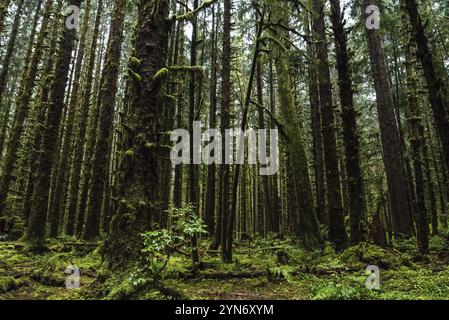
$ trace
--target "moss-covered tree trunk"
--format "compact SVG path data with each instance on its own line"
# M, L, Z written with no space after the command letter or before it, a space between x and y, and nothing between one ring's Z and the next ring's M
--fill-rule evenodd
M72 52L75 42L76 30L67 28L64 28L60 45L60 49L56 60L54 80L51 86L50 93L50 101L46 118L45 127L42 134L42 149L37 170L37 179L33 195L33 201L30 219L25 235L25 239L35 242L41 243L45 240L46 232L47 213L49 194L51 171L53 166L56 146L64 102L65 90L68 81L69 69L72 58ZM70 5L80 6L82 0L69 0L67 4ZM64 16L64 21L66 20L66 16Z
M276 69L278 85L279 108L283 121L285 133L287 137L286 148L289 162L291 166L291 170L289 175L290 187L289 189L297 199L295 206L290 208L297 220L298 229L295 233L299 236L306 248L314 248L322 244L322 240L313 200L313 196L308 167L308 162L303 135L301 131L300 119L298 117L292 90L292 85L288 61L288 53L281 48L276 46L273 51L274 63ZM276 23L284 20L286 13L285 8L282 8L282 4L280 0L273 2L272 22ZM275 36L279 38L284 45L287 43L287 35L285 29L277 27Z
M414 229L412 219L411 207L408 200L407 185L407 179L405 171L404 160L395 116L392 96L383 51L380 34L378 30L366 28L366 34L372 74L375 86L377 101L377 106L380 128L383 153L383 159L386 171L389 197L389 202L391 210L393 233L406 235L410 236L414 234ZM369 5L374 5L379 6L377 0L364 0L361 8L363 21L366 21L365 10Z
M138 21L134 39L134 54L130 61L129 68L133 71L128 82L127 108L128 112L124 121L123 158L120 169L120 175L118 195L118 207L112 219L110 235L105 244L104 256L115 267L119 267L139 255L141 246L140 232L148 230L151 218L157 211L157 206L160 200L156 198L161 175L157 170L157 158L165 153L164 148L160 145L162 137L161 132L163 125L160 121L160 115L164 106L164 101L161 90L167 71L164 67L166 63L170 28L168 19L169 9L169 0L140 0Z
M217 124L217 91L218 93L217 84L218 63L217 42L217 25L216 20L215 7L213 7L212 16L211 63L210 96L209 119L209 128L215 129ZM215 163L209 165L207 171L207 188L206 193L205 216L205 222L210 235L214 235L215 225L216 199L216 166ZM211 154L213 157L215 154Z
M267 222L267 231L270 232L279 233L279 220L273 207L272 202L270 183L269 176L266 175L262 177L263 193L263 197L265 213L265 218ZM263 76L262 63L258 59L256 69L256 80L257 96L258 110L257 108L258 116L258 129L265 129L265 117L264 113L265 111L263 107L264 102L263 95Z
M105 66L103 71L100 95L101 95L100 103L98 130L96 145L93 156L91 182L89 192L86 220L82 236L84 240L92 240L99 236L101 216L100 216L107 165L109 149L109 144L113 123L115 102L117 90L117 85L123 39L124 20L126 12L126 0L117 0L115 5L108 46L105 59Z
M41 2L39 2L35 12L31 28L31 31L29 36L29 40L27 46L27 50L25 56L25 60L23 64L24 66L23 70L22 79L24 79L26 75L30 61L32 57L32 53L34 45L35 38L37 31L37 25L40 18L41 8L42 10ZM3 132L7 128L2 125L2 132L0 139L0 155L3 154L6 132L7 131ZM11 103L7 103L7 109L8 117L3 119L4 124L8 119L9 115L11 111ZM17 84L14 84L14 88L16 88ZM0 101L1 99L1 93L0 95ZM14 92L15 90L11 91ZM0 103L1 106L1 100Z
M328 225L328 215L326 211L325 179L324 174L325 170L324 165L323 140L322 131L320 105L318 87L317 68L315 56L316 55L313 43L310 39L307 43L308 65L308 80L309 98L311 114L312 144L314 176L315 194L315 202L318 218L321 224ZM306 36L311 37L310 28L309 14L310 14L307 10L304 14L304 21L306 29Z
M4 30L5 20L8 14L8 8L11 1L12 0L0 0L0 32L1 34Z
M94 76L94 72L97 53L97 43L99 35L101 19L103 11L103 0L99 0L97 6L96 18L89 49L89 61L86 68L86 75L83 82L83 88L80 92L81 96L78 109L76 123L77 121L77 129L75 133L76 142L73 153L73 163L70 182L67 209L67 213L66 234L73 235L77 226L77 216L81 223L77 235L81 233L84 220L84 209L81 213L78 209L78 202L80 198L80 186L82 166L90 165L90 156L91 152L86 152L86 156L83 163L83 157L85 148L91 150L93 142L85 146L89 114L89 108L92 102L92 85ZM95 127L94 136L95 137L97 118L96 114L98 109L94 107L92 113L93 123ZM97 62L97 71L100 70L101 58ZM84 170L84 176L89 175L90 170ZM99 76L99 71L95 73L97 79ZM85 192L87 195L87 186Z
M64 134L64 138L62 144L62 148L58 165L57 174L53 179L56 179L55 188L51 191L55 200L49 211L50 227L50 237L58 237L60 220L62 215L61 213L64 209L63 204L64 196L63 198L64 188L66 184L67 170L69 169L71 149L76 140L73 139L73 131L74 127L76 110L78 103L81 76L82 74L82 67L84 60L87 33L90 19L91 1L87 0L85 3L85 7L79 43L74 71L74 75L68 107L66 124Z
M323 139L324 157L326 172L328 209L329 221L329 239L339 251L346 246L347 238L344 223L344 213L342 203L341 187L339 177L339 171L334 114L334 108L332 96L330 73L329 69L325 21L324 4L324 0L313 0L313 7L315 12L313 22L313 29L316 39L316 55L318 62L318 78Z
M20 145L20 141L24 128L24 123L29 111L30 103L40 61L43 54L45 37L47 37L47 29L52 7L52 0L47 0L45 6L44 15L41 23L41 27L37 41L35 45L34 52L27 69L22 80L16 107L14 121L9 141L0 184L0 215L4 214L4 210L9 189L15 164L16 164L18 156L18 152Z
M337 63L337 68L339 80L339 90L342 113L342 120L343 138L345 154L345 161L349 208L350 220L350 240L351 244L356 244L363 240L364 227L366 223L365 200L363 179L360 164L360 146L358 128L354 103L353 82L351 76L351 71L345 26L340 6L340 0L331 0L331 18L335 40Z
M221 101L220 105L221 109L220 114L220 126L222 142L222 163L219 168L219 175L218 214L214 240L211 247L213 249L218 249L220 244L224 245L223 237L225 226L230 209L229 200L229 184L230 178L229 169L225 164L225 131L230 128L231 91L231 58L232 54L231 39L231 14L232 10L231 1L225 0L223 6L223 30L221 70Z
M54 21L52 27L53 33L50 42L50 47L43 68L43 75L40 81L40 88L37 101L35 105L34 115L32 127L32 133L30 139L30 143L28 147L28 163L31 168L35 168L37 165L39 157L39 151L42 135L42 129L44 125L48 102L49 94L49 88L53 78L54 58L55 53L59 49L57 45L57 40L62 24L60 20L63 0L59 0L55 9L54 10ZM22 210L23 216L27 223L31 212L32 198L36 178L36 174L33 170L29 170L26 187L22 203ZM35 23L37 24L38 20L36 18Z
M417 46L417 54L423 68L424 76L426 80L429 93L429 98L433 113L435 124L435 128L441 142L446 168L449 171L449 92L447 82L447 75L444 68L435 58L429 47L430 45L418 7L416 0L406 0L405 2Z
M405 54L405 64L407 87L408 106L410 115L409 125L410 133L410 143L412 151L412 157L415 181L416 213L416 224L419 250L421 254L427 254L429 249L429 226L427 218L427 211L425 199L425 186L422 151L423 149L423 131L422 116L420 108L418 90L419 89L417 75L415 71L415 60L414 58L416 51L413 40L410 26L406 17L406 12L401 10L402 28L405 36L403 42Z
M22 10L23 12L23 7L25 0L20 0L17 6L11 33L9 38L7 47L2 63L2 70L0 74L0 111L2 105L4 92L5 92L7 84L8 76L10 70L10 66L16 44L16 41L20 25ZM39 0L37 6L36 11L38 16L40 9L42 0Z
M191 71L189 85L189 100L188 125L190 137L190 165L188 166L189 180L189 202L199 214L200 209L199 200L199 189L197 183L198 177L197 166L194 162L195 145L194 126L195 117L196 107L196 101L200 99L196 95L196 91L198 86L199 86L196 73L192 72ZM190 64L193 68L197 63L198 29L198 20L196 15L191 18L192 30L190 57ZM194 263L198 262L199 260L197 249L197 239L195 235L192 240L192 258ZM193 0L193 9L196 10L199 4L199 0Z
M173 196L173 204L176 208L180 208L182 206L183 173L183 168L182 164L175 167L174 177ZM176 115L176 124L177 128L183 128L183 113L185 101L184 94L184 89L182 84L179 84L177 89L178 95L176 101L177 108ZM178 36L179 40L178 47L179 52L178 55L178 65L184 65L184 50L184 39L185 35L184 26L184 21L178 23Z

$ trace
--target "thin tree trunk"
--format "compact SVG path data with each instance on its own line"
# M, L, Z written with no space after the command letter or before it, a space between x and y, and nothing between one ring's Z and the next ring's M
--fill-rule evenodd
M217 125L217 121L216 117L217 109L217 58L217 25L216 20L215 7L212 8L212 24L211 55L211 72L210 99L209 122L209 126L211 129L215 129ZM209 234L214 235L215 225L216 197L216 164L213 163L208 166L207 175L207 187L206 194L205 215L205 219ZM215 154L211 153L211 157L215 156ZM210 143L214 142L211 139Z

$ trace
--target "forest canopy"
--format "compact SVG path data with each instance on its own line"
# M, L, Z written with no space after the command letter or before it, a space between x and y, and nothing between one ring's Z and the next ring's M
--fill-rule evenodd
M36 298L41 299L387 299L449 299L449 257L449 52L449 4L442 0L81 0L0 0L0 261L0 299ZM375 286L369 286L366 278L377 281Z

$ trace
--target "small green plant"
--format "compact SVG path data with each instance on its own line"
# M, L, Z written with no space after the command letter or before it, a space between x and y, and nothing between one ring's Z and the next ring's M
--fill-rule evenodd
M141 251L144 256L144 272L147 271L155 284L162 280L164 271L167 267L171 258L175 254L186 254L183 251L184 247L193 250L191 238L202 235L207 233L206 227L201 219L195 213L192 205L188 205L183 208L171 208L168 212L172 220L169 228L145 232L141 236L143 240L143 247Z

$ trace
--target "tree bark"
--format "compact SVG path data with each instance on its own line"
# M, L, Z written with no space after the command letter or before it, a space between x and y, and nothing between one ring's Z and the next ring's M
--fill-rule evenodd
M345 153L345 160L350 220L350 240L351 244L357 244L363 240L363 233L366 228L366 217L364 187L360 163L360 145L354 100L353 85L351 75L351 71L347 41L344 25L343 14L341 11L339 0L331 0L331 19L333 26L336 47L338 78L339 76L340 100L342 111L342 115L343 137Z
M25 67L27 68L21 83L18 100L17 99L16 109L13 126L9 142L0 184L0 216L3 215L10 184L13 178L12 174L17 160L20 141L24 128L24 123L28 113L33 89L38 70L39 62L42 56L44 47L44 41L47 35L47 29L52 7L52 0L47 0L41 25L41 27L33 55L30 61L30 65Z
M317 216L315 211L308 167L308 161L303 137L300 124L295 105L287 56L283 49L278 47L274 49L273 54L274 63L277 75L279 103L279 108L283 121L285 133L288 138L286 142L287 157L287 161L291 167L291 171L288 171L288 188L289 196L293 196L293 200L297 199L294 206L289 207L289 212L292 213L296 220L293 224L298 226L297 230L294 230L299 237L306 248L315 248L322 245L322 241ZM273 22L282 22L285 18L286 10L282 8L280 2L276 1L274 4L272 16ZM285 46L287 35L283 28L278 27L275 36L280 38Z
M54 162L55 152L60 122L63 108L65 91L68 79L70 63L72 59L72 51L75 43L76 31L64 27L62 38L60 45L61 50L59 51L55 66L55 73L54 80L51 86L48 110L45 126L42 136L42 152L40 156L37 171L37 179L33 195L33 201L30 219L25 235L25 239L38 243L45 241L46 232L47 212L51 172ZM80 6L82 0L69 0L68 5ZM64 16L64 21L66 20L66 16Z
M59 233L59 228L61 216L61 211L64 210L63 204L64 196L63 198L64 188L66 181L67 171L69 167L71 150L76 140L73 139L73 131L74 127L76 110L78 102L80 83L85 52L86 39L90 17L91 5L91 0L86 0L81 32L74 71L74 78L72 84L71 97L68 105L67 118L61 153L58 165L56 180L55 187L52 191L55 201L51 207L49 212L50 224L50 237L57 237Z
M347 241L347 237L344 225L344 213L342 203L341 188L339 178L339 171L337 150L336 143L336 135L334 125L334 107L332 97L330 74L328 60L328 55L325 25L324 0L314 0L313 5L314 9L317 13L313 20L313 30L317 38L316 52L318 63L318 77L322 124L325 168L326 168L327 193L329 222L329 240L335 245L337 250L343 249L346 245Z
M101 98L97 140L93 156L92 167L92 172L86 220L83 232L83 240L92 240L99 236L100 230L100 220L101 206L103 198L104 182L106 176L107 160L108 150L113 121L115 102L115 98L117 91L117 85L121 53L121 48L123 40L124 21L126 10L126 0L116 1L113 17L108 47L105 59L105 65L102 76L103 82L101 88Z
M82 227L84 223L84 210L78 210L78 202L81 198L80 194L83 195L83 192L79 193L80 189L81 171L82 167L86 167L90 162L90 158L91 152L87 152L83 163L83 157L85 149L90 151L94 142L90 142L85 146L87 136L86 133L88 124L89 112L92 96L96 97L92 92L92 86L97 52L97 44L99 35L99 31L103 9L103 0L98 1L95 23L89 50L89 60L86 70L87 74L84 80L84 86L80 93L82 97L79 102L79 108L77 116L77 130L75 133L76 141L73 158L73 163L70 182L68 200L66 231L67 235L73 235L75 232L79 235L82 231ZM95 129L91 134L95 137L98 110L97 105L98 101L95 100L93 109L91 113L92 122ZM96 78L100 78L99 73L102 60L101 56L97 61ZM83 170L85 176L90 174L90 170ZM81 191L87 193L87 187ZM76 219L79 218L78 225Z
M157 158L164 155L160 145L160 134L163 124L160 123L158 115L164 106L161 88L164 77L164 67L166 63L170 28L168 20L169 8L169 0L141 0L137 27L134 39L135 57L129 66L138 77L132 74L128 81L128 103L123 144L123 150L124 154L120 169L120 176L118 195L119 199L118 206L111 224L111 233L105 244L104 256L111 264L113 268L118 268L136 257L140 254L141 242L139 234L150 228L149 222L151 218L157 211L157 192L160 181L160 174L157 170Z
M417 57L420 59L429 92L429 99L433 112L435 127L441 143L443 151L443 155L445 160L446 170L449 170L449 95L449 91L444 75L444 66L440 66L435 59L429 47L429 41L425 31L423 23L417 7L416 0L405 0L407 12L408 10L411 25L413 29L415 39L417 46Z
M389 197L389 201L391 209L393 233L397 235L402 234L408 236L412 236L414 231L411 214L411 209L407 194L407 181L405 173L404 160L402 152L394 110L393 102L392 98L380 35L378 30L366 28L366 34L372 74L375 86L377 101L377 106L380 128L383 153L383 159L386 171ZM377 0L364 0L362 7L362 20L365 21L365 8L370 5L378 5Z

